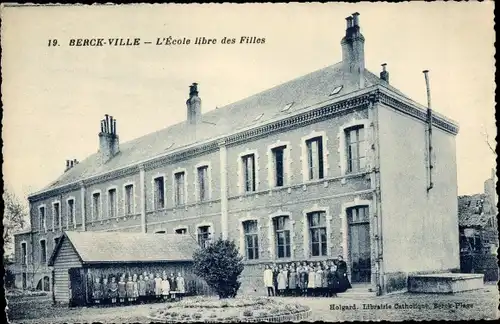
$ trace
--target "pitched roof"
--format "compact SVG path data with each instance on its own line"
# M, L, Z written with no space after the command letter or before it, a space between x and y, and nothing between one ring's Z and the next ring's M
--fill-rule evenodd
M477 194L469 196L458 196L458 207L459 227L483 227L487 225L489 220L492 216L489 214L483 212L483 204L486 199L487 198L485 194Z
M213 110L202 115L202 124L192 125L184 121L125 143L120 143L120 152L106 163L101 163L98 153L91 155L63 174L54 182L42 190L43 191L137 163L201 141L208 140L246 128L263 124L273 119L298 111L305 110L313 105L350 93L358 89L354 75L346 69L344 64L339 62L279 85L218 109ZM407 98L405 95L366 69L364 75L366 87L380 84L397 93ZM338 93L331 95L335 88L343 86ZM283 108L290 103L294 104L284 112Z
M53 265L58 253L60 247L64 240L68 240L83 263L135 262L184 261L191 261L193 253L198 246L197 242L189 235L174 234L153 234L121 232L77 232L67 231L59 241L50 258L49 265Z

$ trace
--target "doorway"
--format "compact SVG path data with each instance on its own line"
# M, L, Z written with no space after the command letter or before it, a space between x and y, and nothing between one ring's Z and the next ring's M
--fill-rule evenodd
M68 270L69 275L70 297L70 306L81 306L85 305L87 300L86 291L86 284L87 284L85 276L84 269L82 268L72 268Z
M371 283L371 253L370 234L369 211L368 206L355 206L347 209L348 231L348 239L349 245L348 253L351 276L351 283Z

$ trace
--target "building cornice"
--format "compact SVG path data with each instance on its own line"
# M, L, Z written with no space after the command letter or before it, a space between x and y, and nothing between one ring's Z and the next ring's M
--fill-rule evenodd
M260 125L253 125L230 134L221 136L180 148L168 153L137 162L132 165L109 171L44 191L36 193L27 198L32 202L79 189L82 185L86 186L138 173L140 169L151 170L169 164L219 150L220 143L230 146L258 139L274 133L298 128L332 118L338 115L349 111L368 108L370 102L380 102L413 117L422 121L426 121L426 111L422 106L406 98L383 86L375 85L332 99L312 105L296 112L285 116L280 116ZM458 125L454 122L439 114L433 113L433 125L453 135L458 134Z

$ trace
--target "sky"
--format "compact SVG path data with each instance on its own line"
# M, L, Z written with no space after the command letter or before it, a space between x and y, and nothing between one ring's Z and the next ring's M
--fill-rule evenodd
M495 147L494 98L494 52L493 3L437 3L409 2L403 3L257 4L153 5L18 7L2 8L2 31L3 169L5 185L22 199L46 186L63 173L66 159L82 159L98 151L98 134L104 113L117 118L117 129L122 143L179 122L186 119L185 102L190 84L197 81L203 102L202 113L212 110L313 71L341 61L340 41L345 32L345 17L359 11L361 30L365 38L366 68L378 75L381 63L387 63L391 84L419 103L426 105L427 100L423 69L429 69L433 109L459 123L460 129L457 139L458 194L483 193L483 184L495 166L495 157L485 142L484 131L489 134L491 146ZM242 36L265 38L265 44L235 44L156 46L156 39L170 36L176 39L203 37L220 39L227 37L238 39ZM136 38L154 43L135 47L116 46L70 47L69 40L79 38ZM48 46L50 40L58 40L59 46Z

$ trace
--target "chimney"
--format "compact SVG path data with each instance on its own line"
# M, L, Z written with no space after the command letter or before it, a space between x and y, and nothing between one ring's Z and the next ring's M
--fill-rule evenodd
M106 114L104 119L101 122L101 131L98 136L99 136L99 151L101 158L101 160L104 164L108 161L118 153L119 153L119 138L116 132L116 121L113 117ZM74 160L74 164L78 164L78 161Z
M200 122L201 120L201 100L198 96L198 94L197 83L193 83L190 87L189 98L186 102L187 108L187 120L189 124L196 124Z
M386 65L388 64L384 63L380 66L382 66L382 71L380 73L380 79L381 79L387 82L388 84L389 82L389 72L386 71Z
M341 42L342 50L342 61L345 69L350 73L354 75L356 85L360 88L364 88L364 71L365 67L364 52L364 44L365 40L360 31L359 16L357 12L346 18L347 25L346 29L346 33Z
M78 164L78 161L75 159L71 160L66 160L66 167L64 172L66 172Z

